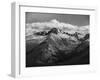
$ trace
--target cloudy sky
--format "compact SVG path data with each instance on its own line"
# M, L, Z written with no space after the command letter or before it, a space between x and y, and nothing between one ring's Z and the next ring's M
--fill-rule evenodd
M74 25L80 26L84 26L89 25L89 15L82 15L68 14L62 14L48 13L38 13L30 12L26 12L26 25L28 23L41 22L47 22L54 19L58 20L60 22L68 23Z
M33 35L33 33L41 31L46 31L51 30L49 29L56 27L54 28L58 28L66 32L73 33L78 32L83 34L87 34L89 31L89 16L87 15L79 15L65 14L60 14L46 13L40 13L26 12L26 36L31 35Z

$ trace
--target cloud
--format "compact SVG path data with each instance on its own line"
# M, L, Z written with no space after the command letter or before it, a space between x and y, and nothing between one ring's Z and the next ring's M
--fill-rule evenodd
M47 31L51 29L52 28L57 28L62 30L66 32L72 33L77 32L84 34L89 32L89 25L85 26L78 26L66 23L60 22L55 19L52 20L48 22L38 22L27 24L26 25L26 35L30 35L35 32L47 30Z

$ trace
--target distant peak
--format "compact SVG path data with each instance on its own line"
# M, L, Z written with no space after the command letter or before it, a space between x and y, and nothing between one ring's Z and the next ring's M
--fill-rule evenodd
M50 21L54 23L58 23L60 22L55 19L54 19Z

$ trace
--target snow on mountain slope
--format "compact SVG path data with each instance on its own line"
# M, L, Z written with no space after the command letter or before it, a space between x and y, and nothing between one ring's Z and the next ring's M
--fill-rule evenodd
M76 32L80 33L82 34L78 36L82 37L88 33L89 33L89 26L88 25L86 26L77 26L66 23L60 22L55 19L53 20L52 20L49 22L40 22L28 24L26 24L26 36L34 35L34 33L42 31L47 31L47 33L50 29L55 28L62 30L63 32L67 32L71 34L75 33ZM38 35L38 37L39 37L39 36Z

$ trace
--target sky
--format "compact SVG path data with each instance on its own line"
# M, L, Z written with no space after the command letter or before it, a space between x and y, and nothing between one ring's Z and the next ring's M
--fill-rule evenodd
M24 13L27 15L25 15L26 17L26 24L29 23L42 22L48 22L54 19L58 20L57 21L66 23L78 26L85 26L89 25L89 15L82 15L76 14L78 15L74 14L63 14L49 13L43 13L29 12Z

